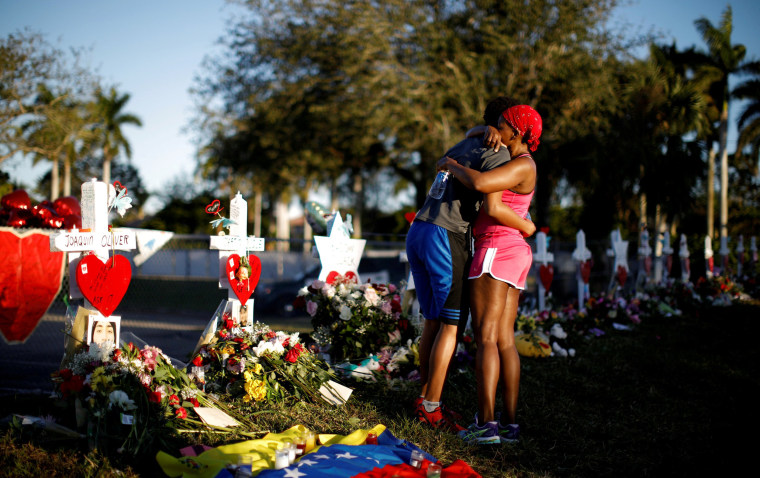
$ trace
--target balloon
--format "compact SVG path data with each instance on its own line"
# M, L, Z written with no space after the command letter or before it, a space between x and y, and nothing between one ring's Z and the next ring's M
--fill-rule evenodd
M37 218L43 223L49 218L54 216L58 216L51 202L47 200L44 200L32 208L32 214Z
M26 191L21 188L3 196L0 202L3 207L9 209L27 210L31 209L31 203L28 195Z
M55 229L60 229L64 224L64 218L54 215L49 217L42 220L42 224L47 227Z
M55 210L58 215L64 217L72 214L81 216L81 207L79 202L76 197L72 196L68 196L59 198L54 201L53 206Z
M75 214L68 214L63 217L64 223L63 227L68 230L74 228L81 229L82 225L82 220L81 215Z
M15 227L19 228L24 227L28 227L28 224L27 224L32 217L31 211L23 209L14 209L10 211L9 220L8 218L7 225L11 227Z

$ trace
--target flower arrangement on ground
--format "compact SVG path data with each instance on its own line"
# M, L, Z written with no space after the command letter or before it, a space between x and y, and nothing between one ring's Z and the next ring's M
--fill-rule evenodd
M316 402L323 400L319 391L320 387L336 376L329 366L300 342L299 332L290 334L280 331L273 331L266 324L254 322L251 333L236 327L226 313L222 318L220 327L211 341L201 347L188 366L189 376L194 382L208 391L227 394L251 406L294 399Z
M140 349L130 342L118 349L111 343L100 345L93 343L80 352L72 356L62 368L52 374L58 397L74 404L77 411L78 426L86 424L88 436L100 446L115 446L120 452L133 455L152 450L157 442L165 437L164 431L192 425L184 422L193 418L193 409L206 399L182 370L174 367L169 359L159 348L147 346ZM202 426L202 422L194 421L196 425Z
M305 308L312 319L314 330L312 337L322 350L329 350L332 361L360 361L380 352L385 348L384 356L395 356L398 347L406 345L417 338L416 331L408 319L402 314L401 299L394 284L359 284L355 278L350 278L338 275L332 283L317 280L299 291L296 305Z

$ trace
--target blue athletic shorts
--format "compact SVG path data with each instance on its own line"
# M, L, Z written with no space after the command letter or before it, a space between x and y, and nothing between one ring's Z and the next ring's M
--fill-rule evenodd
M409 263L422 313L425 318L455 325L466 324L469 313L469 304L467 290L467 282L470 258L467 234L453 232L434 224L422 221L413 221L406 239L406 250Z

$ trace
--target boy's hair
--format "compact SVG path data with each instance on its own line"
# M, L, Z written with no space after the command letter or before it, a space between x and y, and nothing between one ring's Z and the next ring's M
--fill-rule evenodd
M497 127L499 119L504 111L511 107L519 104L517 101L509 97L503 96L499 96L489 101L485 109L483 117L486 125Z

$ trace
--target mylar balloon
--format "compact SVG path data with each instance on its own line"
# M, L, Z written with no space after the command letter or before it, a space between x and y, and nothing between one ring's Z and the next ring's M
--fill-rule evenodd
M4 208L12 210L27 210L31 209L31 203L28 195L26 191L22 189L19 189L5 195L0 199L0 203Z
M76 197L72 196L67 196L59 198L54 201L53 206L58 215L64 217L72 214L81 216L81 207L79 202Z
M7 222L7 226L20 228L29 226L28 222L32 217L31 211L22 209L12 209Z

